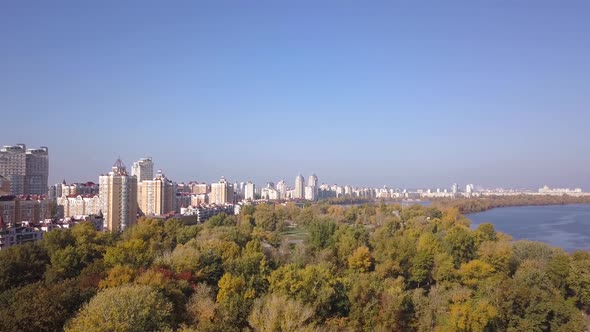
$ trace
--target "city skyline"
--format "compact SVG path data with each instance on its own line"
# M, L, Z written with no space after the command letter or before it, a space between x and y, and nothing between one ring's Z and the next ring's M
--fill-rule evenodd
M131 167L132 162L150 155L172 180L215 182L220 176L259 184L284 179L290 183L296 174L318 174L322 182L379 187L442 187L454 183L475 183L488 187L537 188L541 186L590 188L590 141L586 128L590 120L588 89L590 45L585 42L590 23L586 16L590 3L575 0L566 4L547 1L495 3L456 1L427 5L377 2L360 6L338 2L258 3L225 6L223 2L147 5L142 2L87 4L65 1L32 5L17 3L0 4L0 30L7 31L0 56L0 107L3 125L0 134L2 144L24 143L28 146L49 146L51 158L49 183L94 180L119 156Z

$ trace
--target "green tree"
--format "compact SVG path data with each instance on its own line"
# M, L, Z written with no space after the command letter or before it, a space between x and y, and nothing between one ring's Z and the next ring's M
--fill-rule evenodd
M468 262L470 260L475 256L476 248L475 238L469 229L463 226L455 226L449 230L443 239L451 256L452 256L457 267L462 263Z
M370 252L369 248L365 246L361 246L356 249L348 258L348 264L349 268L356 270L360 272L368 272L371 268L373 264L373 259Z
M79 255L74 247L70 245L62 249L55 250L51 255L51 266L46 272L45 276L47 281L51 283L56 281L74 277L80 273L84 265Z
M44 248L38 244L30 243L14 246L0 251L0 292L17 286L24 285L40 280L45 272L46 266L49 262L49 258Z
M104 256L105 263L111 266L120 265L128 265L137 268L142 267L146 267L152 262L152 256L147 243L141 239L133 239L119 242L113 247L108 247Z
M57 229L50 232L45 233L41 242L42 245L46 250L49 256L58 250L64 249L68 246L76 246L76 239L72 233L71 229Z
M416 283L419 287L422 283L430 284L432 277L432 273L434 265L434 256L429 252L425 250L419 250L416 254L412 259L412 263L409 270L410 276L409 281Z
M309 243L312 249L316 250L320 250L328 247L333 245L333 236L335 232L337 227L336 223L326 220L318 221L320 220L316 220L308 226L309 234Z
M256 206L256 210L253 215L255 222L256 226L268 231L274 231L278 229L279 225L279 220L277 215L275 212L274 206L269 204L260 204Z
M271 273L269 278L270 286L270 291L289 296L313 307L316 313L316 317L321 320L331 316L346 315L348 311L349 305L348 299L346 296L344 286L341 281L334 277L331 271L323 265L307 265L302 269L298 269L294 264L289 264L281 267Z
M568 287L576 300L581 306L586 307L590 306L590 253L578 251L574 253L569 273L566 279Z
M92 298L66 326L65 331L127 331L131 332L152 331L158 331L172 328L170 323L172 308L172 304L165 299L161 293L149 286L131 285L125 285L114 288L110 288L102 291Z
M247 326L247 320L254 297L255 291L249 287L245 279L241 276L235 276L229 273L225 273L218 283L219 290L217 296L217 304L221 311L222 320L228 331L233 330L238 331Z
M94 294L93 290L85 290L80 287L77 281L73 279L70 279L65 281L46 284L39 282L30 284L21 288L16 289L12 292L7 292L2 295L0 301L0 331L29 331L33 332L54 331L58 331L62 330L65 323L78 309L87 300Z

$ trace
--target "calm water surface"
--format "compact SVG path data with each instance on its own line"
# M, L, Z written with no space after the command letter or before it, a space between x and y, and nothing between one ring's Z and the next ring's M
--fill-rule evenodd
M482 212L466 215L473 222L471 227L476 228L480 223L491 222L497 230L510 235L516 239L525 239L544 242L554 246L558 246L570 252L578 249L590 250L590 204L574 205L531 206L498 208Z

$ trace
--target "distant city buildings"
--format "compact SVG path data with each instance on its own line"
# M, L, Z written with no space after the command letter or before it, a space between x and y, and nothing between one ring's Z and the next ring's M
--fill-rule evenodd
M122 231L136 223L137 215L137 177L128 175L126 168L121 160L117 159L111 170L108 174L99 176L100 196L102 203L102 211L104 218L104 230L117 232Z
M457 183L454 183L452 186L451 190L453 194L457 194L459 191L459 187Z
M293 198L296 199L304 199L305 197L305 188L304 179L303 175L300 174L296 177L295 182L295 188L293 194Z
M245 204L256 204L261 200L275 201L302 200L312 201L334 198L397 199L422 199L472 197L500 195L562 195L579 196L590 195L579 188L551 188L545 186L537 190L491 189L476 188L473 184L467 184L464 188L455 183L448 188L424 189L394 189L386 186L379 188L320 183L315 173L309 176L306 186L304 175L298 174L293 188L289 187L284 180L267 183L266 187L258 189L252 181L230 183L223 177L217 182L210 184L203 182L174 183L159 170L154 177L154 163L151 157L143 158L133 163L130 176L119 158L108 174L99 176L99 183L85 182L68 184L64 181L48 187L49 158L47 148L29 149L23 144L0 147L0 248L41 238L42 232L57 228L68 228L79 222L92 222L97 230L119 232L135 224L138 215L166 218L173 216L186 217L202 222L219 213L235 213Z
M244 199L252 201L255 200L255 184L249 181L249 182L246 183L244 187Z
M276 189L279 193L279 199L287 199L287 196L288 188L285 181L283 180L281 180L277 183L276 188Z
M9 181L10 185L10 194L15 195L31 194L34 195L47 195L49 168L48 147L41 147L37 149L27 149L25 144L18 144L13 146L3 146L0 150L0 175Z
M229 183L227 181L223 176L219 181L219 182L211 184L211 192L209 196L209 203L214 204L220 204L233 203L234 197L233 186Z
M583 193L581 188L569 189L571 188L550 188L546 185L543 187L538 189L538 193L540 194L549 195L572 195L577 196L575 195L580 195Z
M133 163L131 175L136 176L138 182L148 180L154 180L154 167L153 162L151 157L147 157Z
M146 215L155 215L160 216L176 212L176 195L172 181L166 178L160 169L152 180L143 180L138 183L138 204L140 212Z
M65 195L56 199L57 205L60 209L59 215L63 217L76 217L80 216L97 214L101 212L102 208L102 203L98 195L89 195L65 196Z

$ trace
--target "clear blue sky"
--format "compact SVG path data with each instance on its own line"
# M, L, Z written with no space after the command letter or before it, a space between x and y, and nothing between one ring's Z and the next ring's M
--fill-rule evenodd
M15 1L0 1L0 144L26 143L31 146L48 145L51 156L50 182L96 180L120 156L128 166L142 156L151 156L172 180L212 181L223 175L232 180L253 180L260 184L285 178L291 184L299 171L306 176L317 172L320 182L397 187L448 186L454 182L508 187L567 186L581 185L590 191L590 2L586 1L303 1L94 1Z

